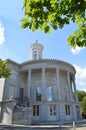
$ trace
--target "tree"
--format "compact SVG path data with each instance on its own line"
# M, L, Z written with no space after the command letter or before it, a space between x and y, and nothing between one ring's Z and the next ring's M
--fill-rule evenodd
M66 24L70 24L71 20L72 21L77 24L78 28L74 33L69 36L68 40L68 44L74 47L72 48L75 48L77 46L81 47L85 47L86 45L86 15L85 17L86 9L86 0L24 0L24 16L21 20L22 24L22 28L28 28L32 30L32 31L36 31L37 29L41 29L42 31L46 33L50 33L52 29L57 30L58 28L62 29Z
M77 92L80 103L82 112L85 113L86 113L86 92L81 90L78 90Z
M77 92L79 101L82 102L84 97L86 96L86 92L81 90L78 90Z
M83 99L82 103L81 104L82 108L82 112L86 113L86 95Z
M3 78L7 78L11 73L11 69L9 68L7 68L7 64L8 62L9 61L5 60L4 61L0 59L0 78L5 77Z

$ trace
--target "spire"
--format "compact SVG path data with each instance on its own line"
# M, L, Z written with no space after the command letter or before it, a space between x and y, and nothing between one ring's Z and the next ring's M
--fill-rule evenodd
M38 43L38 40L36 38L36 43Z

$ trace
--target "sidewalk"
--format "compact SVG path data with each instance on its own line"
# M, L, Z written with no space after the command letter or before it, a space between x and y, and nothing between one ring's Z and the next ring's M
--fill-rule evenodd
M9 124L1 124L0 122L0 130L86 130L86 120L81 120L83 121L74 122L70 124L71 123L67 123L61 124L61 123L57 125L47 125L41 124L43 125L23 125Z

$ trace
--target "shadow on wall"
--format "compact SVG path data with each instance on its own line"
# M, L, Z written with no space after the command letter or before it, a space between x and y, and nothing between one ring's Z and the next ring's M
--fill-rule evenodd
M82 113L82 119L86 119L86 113Z

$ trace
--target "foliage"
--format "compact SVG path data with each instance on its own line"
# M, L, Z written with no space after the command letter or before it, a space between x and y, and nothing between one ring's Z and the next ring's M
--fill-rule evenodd
M7 64L8 62L9 61L5 60L4 61L0 59L0 79L2 77L7 78L11 73L11 69L9 68L7 68Z
M77 92L78 96L81 106L82 113L83 111L85 114L86 110L86 92L81 90L78 90Z
M21 20L22 24L22 28L28 28L32 30L33 31L35 31L40 28L41 30L42 31L46 33L50 33L52 29L57 30L58 28L62 29L66 24L70 24L70 21L72 21L78 25L78 30L76 30L73 34L69 36L68 40L68 44L74 47L75 48L77 46L83 47L86 46L86 15L85 17L86 9L86 0L24 0L24 16Z
M82 103L81 104L82 108L82 112L86 113L86 95L83 99Z
M77 92L79 101L82 102L84 97L86 96L86 92L81 90L78 90Z

